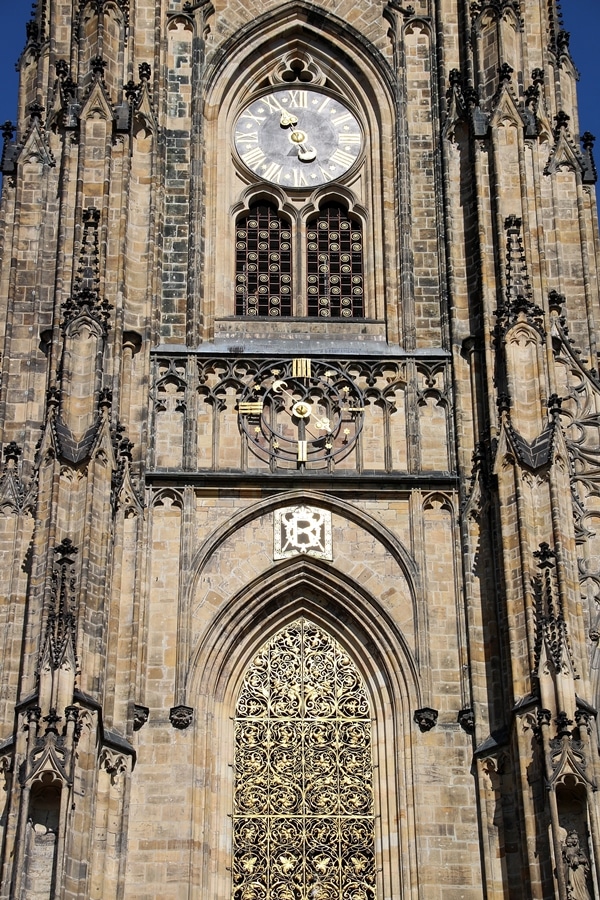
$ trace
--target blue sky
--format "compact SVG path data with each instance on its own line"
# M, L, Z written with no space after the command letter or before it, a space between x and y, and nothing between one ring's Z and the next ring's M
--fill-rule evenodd
M571 50L575 63L581 74L579 89L581 131L590 131L597 136L596 161L600 165L600 0L562 0L562 4L565 27L571 34ZM7 119L15 120L17 81L14 65L25 43L25 22L30 16L30 3L26 0L0 0L0 124ZM525 4L534 0L524 0Z

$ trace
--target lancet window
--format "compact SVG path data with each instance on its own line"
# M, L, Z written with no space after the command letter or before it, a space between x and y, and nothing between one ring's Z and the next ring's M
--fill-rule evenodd
M350 218L346 209L341 205L327 204L314 216L309 219L306 228L305 269L300 281L305 279L307 303L293 302L294 284L292 269L293 236L290 224L280 217L274 205L264 202L255 205L236 223L236 265L235 304L236 316L276 316L305 315L319 317L357 318L365 315L364 293L363 230L360 221Z
M343 206L327 205L308 223L307 238L307 275L308 315L324 317L360 317L364 315L363 237L361 223L351 220Z
M306 619L298 619L274 636L256 655L246 673L237 704L235 724L235 748L233 900L259 897L271 900L335 900L352 897L375 900L375 859L370 706L362 679L352 660L330 635Z
M238 220L236 231L236 266L235 307L237 315L290 316L292 311L292 292L291 235L288 224L280 217L272 205L265 203L252 206L247 215Z

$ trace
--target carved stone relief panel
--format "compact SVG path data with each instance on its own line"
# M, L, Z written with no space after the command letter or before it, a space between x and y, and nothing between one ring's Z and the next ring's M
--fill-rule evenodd
M284 559L304 553L319 558L332 560L332 538L331 515L329 511L307 506L300 505L276 510L274 514L274 559Z

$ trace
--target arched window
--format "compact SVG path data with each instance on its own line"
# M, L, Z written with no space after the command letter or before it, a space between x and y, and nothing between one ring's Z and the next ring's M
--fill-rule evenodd
M57 855L60 807L60 786L52 783L50 773L43 776L51 783L45 784L37 784L32 788L28 814L24 864L25 872L23 893L19 895L28 900L50 900L55 896Z
M276 209L271 204L263 203L251 207L247 215L239 220L236 227L236 298L235 303L236 315L288 316L292 313L291 254L291 234L288 224L279 217Z
M284 900L333 900L352 897L375 900L375 866L370 704L359 672L344 650L323 630L306 619L299 619L275 635L256 655L246 673L237 704L235 724L235 762L233 900L246 900L251 897Z
M307 273L308 315L326 317L362 317L364 313L363 242L362 226L358 222L350 219L345 209L338 205L327 205L321 209L317 217L309 220L307 235Z

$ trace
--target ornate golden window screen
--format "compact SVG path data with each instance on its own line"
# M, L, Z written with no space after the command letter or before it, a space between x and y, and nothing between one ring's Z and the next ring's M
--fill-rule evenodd
M376 892L370 709L363 682L352 660L326 632L302 618L276 634L256 655L245 676L236 710L235 748L233 900L374 900Z

